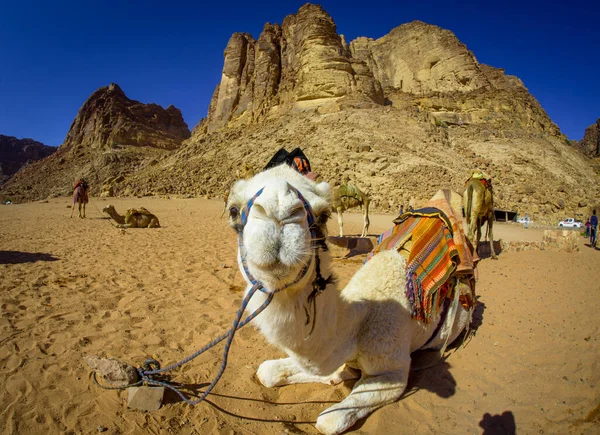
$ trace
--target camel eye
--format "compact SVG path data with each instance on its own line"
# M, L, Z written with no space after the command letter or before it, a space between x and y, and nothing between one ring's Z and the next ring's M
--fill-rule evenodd
M229 210L230 218L232 219L236 219L239 215L239 208L236 206L232 206Z

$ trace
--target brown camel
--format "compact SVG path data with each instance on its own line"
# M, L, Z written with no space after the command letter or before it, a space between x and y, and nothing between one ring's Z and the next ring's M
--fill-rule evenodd
M74 207L75 204L78 204L78 218L86 218L85 213L86 204L89 202L88 191L89 186L87 182L82 178L74 185L73 200L73 206L71 214L71 218L73 217Z
M122 216L117 213L115 207L110 205L103 208L103 212L107 213L111 218L117 222L119 228L153 228L160 227L159 221L157 217L146 209L142 207L138 209L128 209L125 216Z
M488 227L487 226L490 243L491 255L492 259L498 259L494 250L493 237L494 207L493 198L492 181L479 171L475 171L473 175L467 182L463 197L463 203L465 216L468 228L468 237L473 243L477 251L481 235L481 228L487 221Z
M367 233L370 223L368 214L369 204L370 201L367 195L360 190L357 186L342 184L342 185L335 187L332 194L332 209L337 212L338 218L338 223L340 231L340 237L343 237L343 212L351 208L358 207L362 207L364 222L361 237L365 237Z

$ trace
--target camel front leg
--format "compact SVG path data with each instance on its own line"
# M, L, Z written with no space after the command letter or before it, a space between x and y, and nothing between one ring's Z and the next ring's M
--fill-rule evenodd
M481 227L480 222L478 217L475 221L475 250L477 255L479 255L479 250L478 252L479 245L481 238Z
M86 203L83 203L83 218L86 218Z
M78 206L78 216L79 218L83 218L82 215L82 203L79 203Z
M361 236L362 237L366 237L370 223L368 215L368 212L365 208L365 210L363 213L363 230Z
M341 402L327 409L320 414L316 423L316 427L322 434L338 434L344 432L360 420L382 406L395 401L399 399L406 388L409 369L408 365L403 369L374 376L364 375L355 385L350 395Z
M274 387L293 384L304 383L322 383L330 385L336 385L347 380L359 378L359 377L344 364L332 374L327 376L313 375L305 372L299 367L293 359L288 357L281 359L264 361L259 367L256 374L260 382L267 387Z
M71 209L71 216L70 216L72 219L74 211L75 207L75 205L74 203Z
M493 218L488 217L488 226L490 242L491 256L492 259L497 259L497 257L494 248L493 227Z
M338 218L338 224L340 232L340 237L343 237L343 213L339 208L337 212Z

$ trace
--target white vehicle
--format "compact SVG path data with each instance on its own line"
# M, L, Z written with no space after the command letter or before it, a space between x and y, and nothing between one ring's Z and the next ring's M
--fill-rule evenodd
M532 223L533 221L528 218L524 217L522 217L517 219L517 223L521 224Z
M559 222L558 225L560 227L566 227L579 228L583 225L581 221L578 221L573 218L568 218L564 220Z

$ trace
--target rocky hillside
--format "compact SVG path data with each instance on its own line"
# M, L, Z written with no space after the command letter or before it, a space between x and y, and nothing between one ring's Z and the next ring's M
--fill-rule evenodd
M371 195L374 210L395 212L403 203L423 201L443 186L462 191L468 172L477 166L493 176L498 208L527 213L539 222L554 222L557 217L588 214L591 202L600 195L597 163L575 150L520 80L498 68L480 64L472 53L449 31L419 21L401 25L380 39L359 38L349 43L338 33L333 19L319 6L308 4L279 24L266 24L257 40L247 33L235 33L226 45L222 77L214 92L207 115L180 146L142 147L122 146L123 136L114 135L115 123L103 123L104 104L95 104L78 115L63 147L72 151L45 160L38 172L57 173L59 165L71 165L74 158L93 155L97 194L101 186L117 195L174 194L188 196L220 197L228 190L242 164L261 169L278 148L302 146L321 178L332 183L354 182ZM32 172L27 192L22 181L16 181L9 188L26 200L56 192L34 181ZM138 127L130 124L127 137L137 137Z
M112 84L96 91L85 101L74 120L64 142L55 153L47 158L29 165L18 173L0 189L1 197L9 197L14 200L32 200L53 196L70 195L73 183L82 176L90 181L92 195L99 195L106 183L107 195L110 191L109 186L117 180L122 180L146 166L155 165L172 151L178 148L184 140L190 137L190 132L179 109L172 106L165 109L155 104L145 104L129 99L117 84Z
M0 185L9 178L25 165L33 161L39 160L50 155L55 152L58 148L48 146L29 138L19 139L15 137L0 135Z

